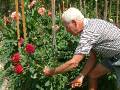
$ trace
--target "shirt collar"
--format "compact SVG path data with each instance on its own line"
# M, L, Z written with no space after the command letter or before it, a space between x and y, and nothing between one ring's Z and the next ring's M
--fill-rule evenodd
M83 23L84 21L84 25L85 27L88 23L88 21L85 17L84 19Z

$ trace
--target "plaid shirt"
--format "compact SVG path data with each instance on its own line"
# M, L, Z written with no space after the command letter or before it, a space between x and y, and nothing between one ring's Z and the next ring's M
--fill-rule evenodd
M91 49L93 49L96 53L100 54L104 57L111 57L119 53L120 53L120 29L111 23L108 22L103 20L97 19L85 19L86 24L83 30L80 35L80 40L78 45L75 51L75 54L79 54L80 53L85 54L89 54Z

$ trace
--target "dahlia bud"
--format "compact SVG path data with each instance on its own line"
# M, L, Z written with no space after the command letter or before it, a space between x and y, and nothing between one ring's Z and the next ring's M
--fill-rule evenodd
M24 41L25 40L21 37L18 41L20 44L20 46L23 45Z

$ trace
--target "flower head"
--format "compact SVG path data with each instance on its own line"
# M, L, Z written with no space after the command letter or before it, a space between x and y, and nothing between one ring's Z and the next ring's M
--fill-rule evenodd
M50 11L48 11L48 16L52 17L50 16L52 16L52 12Z
M30 3L28 6L29 9L33 8L36 2L36 0L34 0L31 2Z
M21 64L16 64L18 65L14 66L14 71L15 73L20 74L23 72L23 68Z
M11 17L13 20L17 20L17 13L16 12L12 12ZM18 21L20 18L20 13L18 13Z
M10 21L5 15L3 19L4 19L4 24L6 25L10 23Z
M27 44L25 49L27 53L32 54L35 52L35 46L32 44Z
M38 13L41 15L44 15L46 10L44 9L46 8L42 7L38 9Z
M11 61L14 63L16 63L20 61L21 57L18 51L17 53L13 54L11 58Z
M24 40L21 36L20 39L17 41L20 43L20 47L24 42Z

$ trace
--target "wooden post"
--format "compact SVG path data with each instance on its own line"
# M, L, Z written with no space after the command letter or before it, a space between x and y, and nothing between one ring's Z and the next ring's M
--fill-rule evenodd
M109 0L109 19L111 19L111 10L112 4L112 0Z
M69 8L69 4L68 0L67 1L67 8Z
M62 3L63 7L63 13L65 9L64 2L64 0Z
M96 14L96 18L98 18L98 5L97 1L99 0L95 0L96 4L95 12Z
M24 39L26 39L27 34L26 31L26 25L24 12L24 0L21 0L22 10L22 16L23 28Z
M54 54L55 54L57 49L56 46L56 34L55 27L54 27L56 22L55 21L55 0L51 0L52 8L52 27L53 25L52 31L53 43Z
M108 1L106 0L105 1L104 9L105 7L104 12L104 20L108 19L107 18L107 11L108 7L107 9L108 5Z
M16 24L17 34L17 38L19 41L20 37L19 26L19 22L18 9L18 0L15 0L16 10L17 23ZM20 43L18 41L18 48L20 48Z
M116 25L119 26L119 0L116 0L117 5L116 12Z
M86 0L83 0L84 10L84 14L86 17Z
M59 16L61 19L61 7L59 3Z
M69 6L72 7L71 3Z
M83 0L80 0L80 11L83 12L82 1Z

